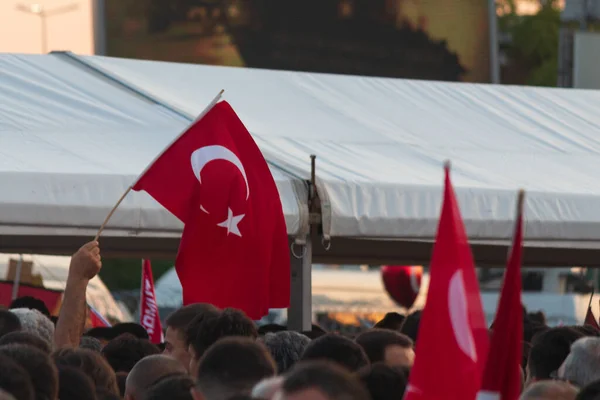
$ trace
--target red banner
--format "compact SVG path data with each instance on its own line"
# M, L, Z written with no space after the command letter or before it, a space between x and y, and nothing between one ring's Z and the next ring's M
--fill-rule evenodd
M30 296L42 300L52 315L58 315L60 309L63 290L53 290L38 286L35 286L27 284L20 284L17 293L17 297ZM12 298L13 287L14 283L11 281L0 281L0 304L8 308L13 299Z
M162 343L164 340L162 328L157 305L151 265L149 260L142 260L142 279L140 291L140 323L147 331L150 337L150 342L157 344Z

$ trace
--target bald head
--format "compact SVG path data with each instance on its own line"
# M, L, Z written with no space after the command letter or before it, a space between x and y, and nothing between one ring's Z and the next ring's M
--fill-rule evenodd
M533 384L526 389L521 396L519 400L575 400L578 392L577 388L565 382L559 381L540 381Z
M139 400L152 385L165 377L187 373L186 369L180 362L173 358L162 355L151 355L140 360L132 369L128 375L126 382L125 400Z

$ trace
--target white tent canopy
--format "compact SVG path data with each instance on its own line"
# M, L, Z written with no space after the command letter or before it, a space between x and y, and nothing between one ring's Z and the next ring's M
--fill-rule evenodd
M188 119L85 68L78 63L58 55L20 55L0 54L0 236L0 248L11 243L25 243L28 236L51 238L39 246L46 251L72 251L71 244L54 247L51 241L59 237L92 237L115 203L136 178L164 147L190 123ZM139 237L178 238L183 224L145 193L131 192L112 218L103 236L110 237ZM297 181L276 168L271 168L280 192L289 235L296 235L301 224L298 193L302 188Z

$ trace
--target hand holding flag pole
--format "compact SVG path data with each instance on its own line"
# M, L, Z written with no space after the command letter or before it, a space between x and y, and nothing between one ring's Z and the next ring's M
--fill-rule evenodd
M164 148L162 152L157 155L154 160L152 160L132 185L130 185L119 199L115 205L111 210L101 225L95 237L94 241L98 241L101 234L105 228L107 224L119 206L132 189L135 184L147 171L162 154L175 142L188 130L187 126L185 130L184 130L178 135ZM217 103L220 99L224 92L223 88L217 95L202 112L194 121L195 122L199 120L205 116Z

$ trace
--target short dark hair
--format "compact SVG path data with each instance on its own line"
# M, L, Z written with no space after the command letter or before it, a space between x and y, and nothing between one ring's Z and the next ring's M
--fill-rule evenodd
M180 331L184 333L188 325L199 315L209 312L218 311L218 308L211 304L205 303L195 303L180 308L168 316L165 321L166 326Z
M45 303L41 300L37 298L30 296L23 296L17 298L10 303L9 309L16 309L20 308L33 309L37 310L49 318L51 314L49 310Z
M111 340L115 338L116 337L114 331L109 327L96 327L90 329L85 332L83 336L87 337L91 337L102 340Z
M241 311L233 308L228 308L219 313L211 313L199 316L189 325L187 330L189 334L195 336L188 336L188 346L192 347L197 359L215 343L222 338L235 336L238 337L249 337L255 339L259 336L255 323Z
M406 317L400 329L400 333L401 333L409 337L416 346L417 340L418 332L422 314L422 310L417 310L406 316Z
M0 310L0 338L9 333L17 331L20 331L22 327L19 318L13 313L9 311L5 310Z
M575 400L600 400L600 379L587 385L581 389L577 396Z
M79 369L93 380L97 392L102 391L115 394L119 394L115 373L105 359L97 352L85 349L79 349L63 348L53 353L53 358L57 366L71 366Z
M384 317L384 318L377 322L374 326L374 328L387 329L395 331L399 331L406 317L403 315L396 312L388 312Z
M402 398L406 389L407 383L407 379L402 371L396 368L380 363L376 363L360 370L358 375L360 379L370 393L372 400L393 400Z
M24 368L29 375L35 392L35 398L40 399L46 398L51 399L56 398L58 391L58 375L56 367L50 358L49 355L34 347L22 344L11 344L9 345L0 346L0 354L10 357Z
M190 390L194 387L194 382L188 375L179 375L177 376L171 376L165 379L161 380L157 383L149 388L146 394L142 398L141 400L161 400L167 398L171 400L193 400Z
M113 333L115 338L116 338L124 334L128 334L141 339L149 339L149 335L146 329L141 325L136 323L130 322L120 323L114 325L110 328Z
M4 345L15 344L21 344L31 346L36 348L42 351L47 354L50 354L51 350L50 344L46 341L38 336L32 333L23 331L15 331L17 332L12 332L0 337L0 346Z
M207 399L225 399L237 394L248 394L257 383L276 374L276 365L265 346L252 339L239 337L229 337L220 340L206 351L199 363L197 377L197 386Z
M529 354L528 366L530 376L539 380L550 379L550 375L558 369L570 353L571 346L575 341L584 336L583 334L569 327L555 327L542 332L534 336Z
M103 347L101 342L97 338L90 336L82 336L80 340L79 347L79 348L86 349L98 352L101 352Z
M94 399L96 398L95 386L92 380L83 372L74 367L58 366L59 386L59 392L58 399L63 400Z
M293 366L302 356L306 347L308 346L311 341L308 337L300 333L292 331L282 331L273 333L270 332L261 337L259 340L266 346L277 365L278 374L283 374Z
M323 393L331 400L369 400L369 394L358 378L337 364L325 361L310 361L296 364L285 378L282 388L284 393L288 395L311 389L315 389Z
M407 336L391 330L383 329L372 329L358 335L355 340L363 349L367 355L371 363L382 362L385 360L385 352L387 347L395 345L405 348L413 348L413 341Z
M312 341L306 348L301 360L327 360L335 362L346 368L352 372L356 372L361 368L370 364L367 356L361 346L347 338L337 334L326 334Z
M19 400L34 400L35 394L32 381L30 376L26 369L10 357L0 353L0 388L9 393Z
M160 350L148 340L138 338L130 334L122 334L105 345L102 350L102 354L115 372L129 372L137 362L148 355L159 354Z

